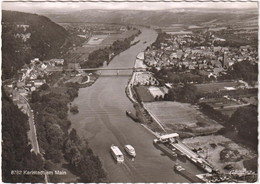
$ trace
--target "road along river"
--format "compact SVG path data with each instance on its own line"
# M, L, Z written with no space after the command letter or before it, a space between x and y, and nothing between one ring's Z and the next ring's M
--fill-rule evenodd
M173 171L174 162L160 151L154 147L153 142L154 136L142 126L125 115L126 109L135 112L132 104L125 94L125 89L132 71L119 71L118 77L114 71L103 71L102 75L92 86L80 89L78 97L72 103L78 105L79 113L75 115L70 114L70 119L72 123L72 128L75 128L80 136L88 139L89 143L95 154L99 156L108 174L108 178L110 182L190 182L186 179ZM107 67L133 67L137 54L142 51L148 46L155 41L157 34L154 30L141 27L141 33L136 39L141 41L127 50L121 53L113 59ZM125 155L125 162L122 164L117 164L110 154L110 146L113 144L117 145ZM131 144L136 150L137 156L133 161L127 156L123 150L124 144ZM185 168L193 173L201 173L194 165L187 161L182 164Z

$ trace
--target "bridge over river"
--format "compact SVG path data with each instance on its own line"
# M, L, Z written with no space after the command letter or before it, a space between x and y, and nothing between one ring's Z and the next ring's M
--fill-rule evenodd
M62 71L69 72L75 71L98 72L96 73L103 76L106 75L112 75L110 76L117 75L123 76L127 75L131 75L134 70L134 72L139 71L147 71L148 68L138 67L100 67L98 68L89 68L71 69L65 69ZM61 72L61 70L57 70L53 69L54 70L47 70L50 72Z
M149 68L137 67L100 67L98 68L87 68L71 69L65 69L62 71L76 71L74 70L81 71L95 71L110 70L118 70L116 71L124 70L139 71L145 71ZM47 71L52 72L57 72L62 70L54 69L53 70L51 69Z

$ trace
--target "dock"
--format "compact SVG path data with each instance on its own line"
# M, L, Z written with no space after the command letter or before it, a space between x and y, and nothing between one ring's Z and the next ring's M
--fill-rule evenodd
M178 173L189 180L193 183L204 183L206 182L195 175L192 174L186 170L182 170L180 171L176 171L176 173Z
M180 154L186 155L184 156L202 169L208 173L210 173L214 172L214 168L206 160L202 158L196 153L194 152L179 139L179 135L176 133L171 133L173 134L168 134L160 136L156 139L154 140L157 144L160 143L164 145L169 145L169 148L167 149L171 150L175 149L177 153L182 153Z

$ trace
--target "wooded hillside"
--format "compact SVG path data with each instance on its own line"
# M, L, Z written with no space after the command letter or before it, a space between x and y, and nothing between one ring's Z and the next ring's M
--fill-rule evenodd
M45 59L52 58L56 57L66 50L66 49L70 44L69 39L68 41L69 36L65 29L53 22L47 17L41 16L34 14L25 13L12 11L2 11L2 64L3 74L2 78L4 79L12 77L15 72L19 69L26 63L29 63L31 59L36 58Z

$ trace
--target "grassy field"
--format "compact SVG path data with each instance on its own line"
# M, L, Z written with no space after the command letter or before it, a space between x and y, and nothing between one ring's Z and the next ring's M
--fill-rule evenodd
M141 101L146 102L150 102L154 101L154 99L152 95L150 93L148 89L148 87L144 86L137 86L135 87L134 87L138 97Z
M145 103L144 105L147 110L157 118L167 131L172 132L179 131L191 133L195 135L200 135L209 134L215 132L216 132L222 128L223 126L205 116L200 112L196 109L196 107L189 104L174 102L160 101L162 102L157 102Z
M215 92L221 90L225 90L224 86L225 87L234 87L238 85L238 83L236 82L211 82L213 83L199 84L195 84L195 86L196 86L199 93L210 93Z

